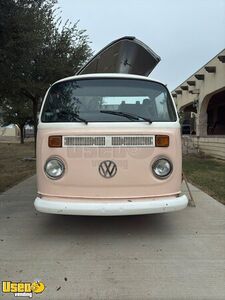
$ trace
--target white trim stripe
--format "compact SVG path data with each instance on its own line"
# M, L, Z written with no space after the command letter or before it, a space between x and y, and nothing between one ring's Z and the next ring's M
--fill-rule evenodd
M51 129L55 130L60 129L81 129L86 132L92 129L93 129L116 130L120 129L121 130L144 130L158 129L165 128L163 129L172 128L180 128L180 124L179 121L175 121L177 122L154 122L150 124L147 122L89 122L88 125L78 122L67 122L59 123L61 122L53 123L47 123L39 122L38 129Z

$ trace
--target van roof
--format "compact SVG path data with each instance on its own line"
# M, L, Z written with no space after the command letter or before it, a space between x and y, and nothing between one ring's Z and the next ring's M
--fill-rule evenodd
M157 80L152 79L145 76L129 74L117 73L92 73L94 74L76 75L72 76L61 79L55 82L54 84L56 83L73 80L82 79L86 79L105 78L115 78L132 79L136 79L148 81L155 82L165 85L165 84Z

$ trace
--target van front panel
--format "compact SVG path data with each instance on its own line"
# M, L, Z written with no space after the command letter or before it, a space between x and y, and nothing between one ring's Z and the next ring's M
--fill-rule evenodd
M181 155L180 132L179 125L175 123L170 129L168 124L168 129L157 127L155 124L138 126L139 128L124 126L126 124L117 125L115 129L113 124L104 127L99 125L91 126L82 125L78 128L47 128L42 124L38 130L37 157L38 163L37 167L38 177L38 193L43 195L55 197L83 198L122 198L155 197L179 194L181 181ZM47 177L44 170L45 164L50 157L58 157L65 163L65 172L62 178L54 180ZM165 157L172 163L173 167L172 173L166 179L160 179L153 175L152 166L155 161L161 157ZM62 136L63 142L65 137L80 138L81 144L86 136L87 145L67 145L63 145L59 148L52 148L48 147L48 142L49 136ZM112 161L117 166L116 174L112 177L108 178L103 176L99 170L100 164L105 161ZM97 138L102 137L112 143L112 136L115 141L122 143L131 141L140 142L140 145L125 145L119 146L110 144L102 146L92 145L93 141L98 142ZM155 135L169 135L169 147L155 147ZM150 145L143 145L143 141L147 141Z

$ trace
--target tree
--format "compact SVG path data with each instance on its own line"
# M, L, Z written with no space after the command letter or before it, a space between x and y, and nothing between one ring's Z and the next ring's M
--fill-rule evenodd
M78 21L74 24L67 22L63 25L60 17L57 16L57 10L56 5L57 1L53 0L1 0L0 5L0 95L0 99L14 99L11 105L17 107L23 107L26 98L30 100L32 105L34 128L36 137L37 125L37 116L40 102L50 84L63 77L74 75L81 66L91 55L90 43L85 31L78 29Z

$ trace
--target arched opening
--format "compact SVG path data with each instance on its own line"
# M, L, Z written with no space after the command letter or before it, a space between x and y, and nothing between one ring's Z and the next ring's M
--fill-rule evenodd
M224 112L225 98L225 88L221 88L223 89L218 90L211 94L206 95L204 99L201 104L198 121L198 135L200 136L215 135L225 135L224 126L223 121L224 123L225 116Z
M179 112L182 134L190 134L195 135L196 133L196 120L197 106L195 102L193 102L180 108Z
M225 135L225 90L224 90L215 94L210 98L207 109L207 134L210 135Z

